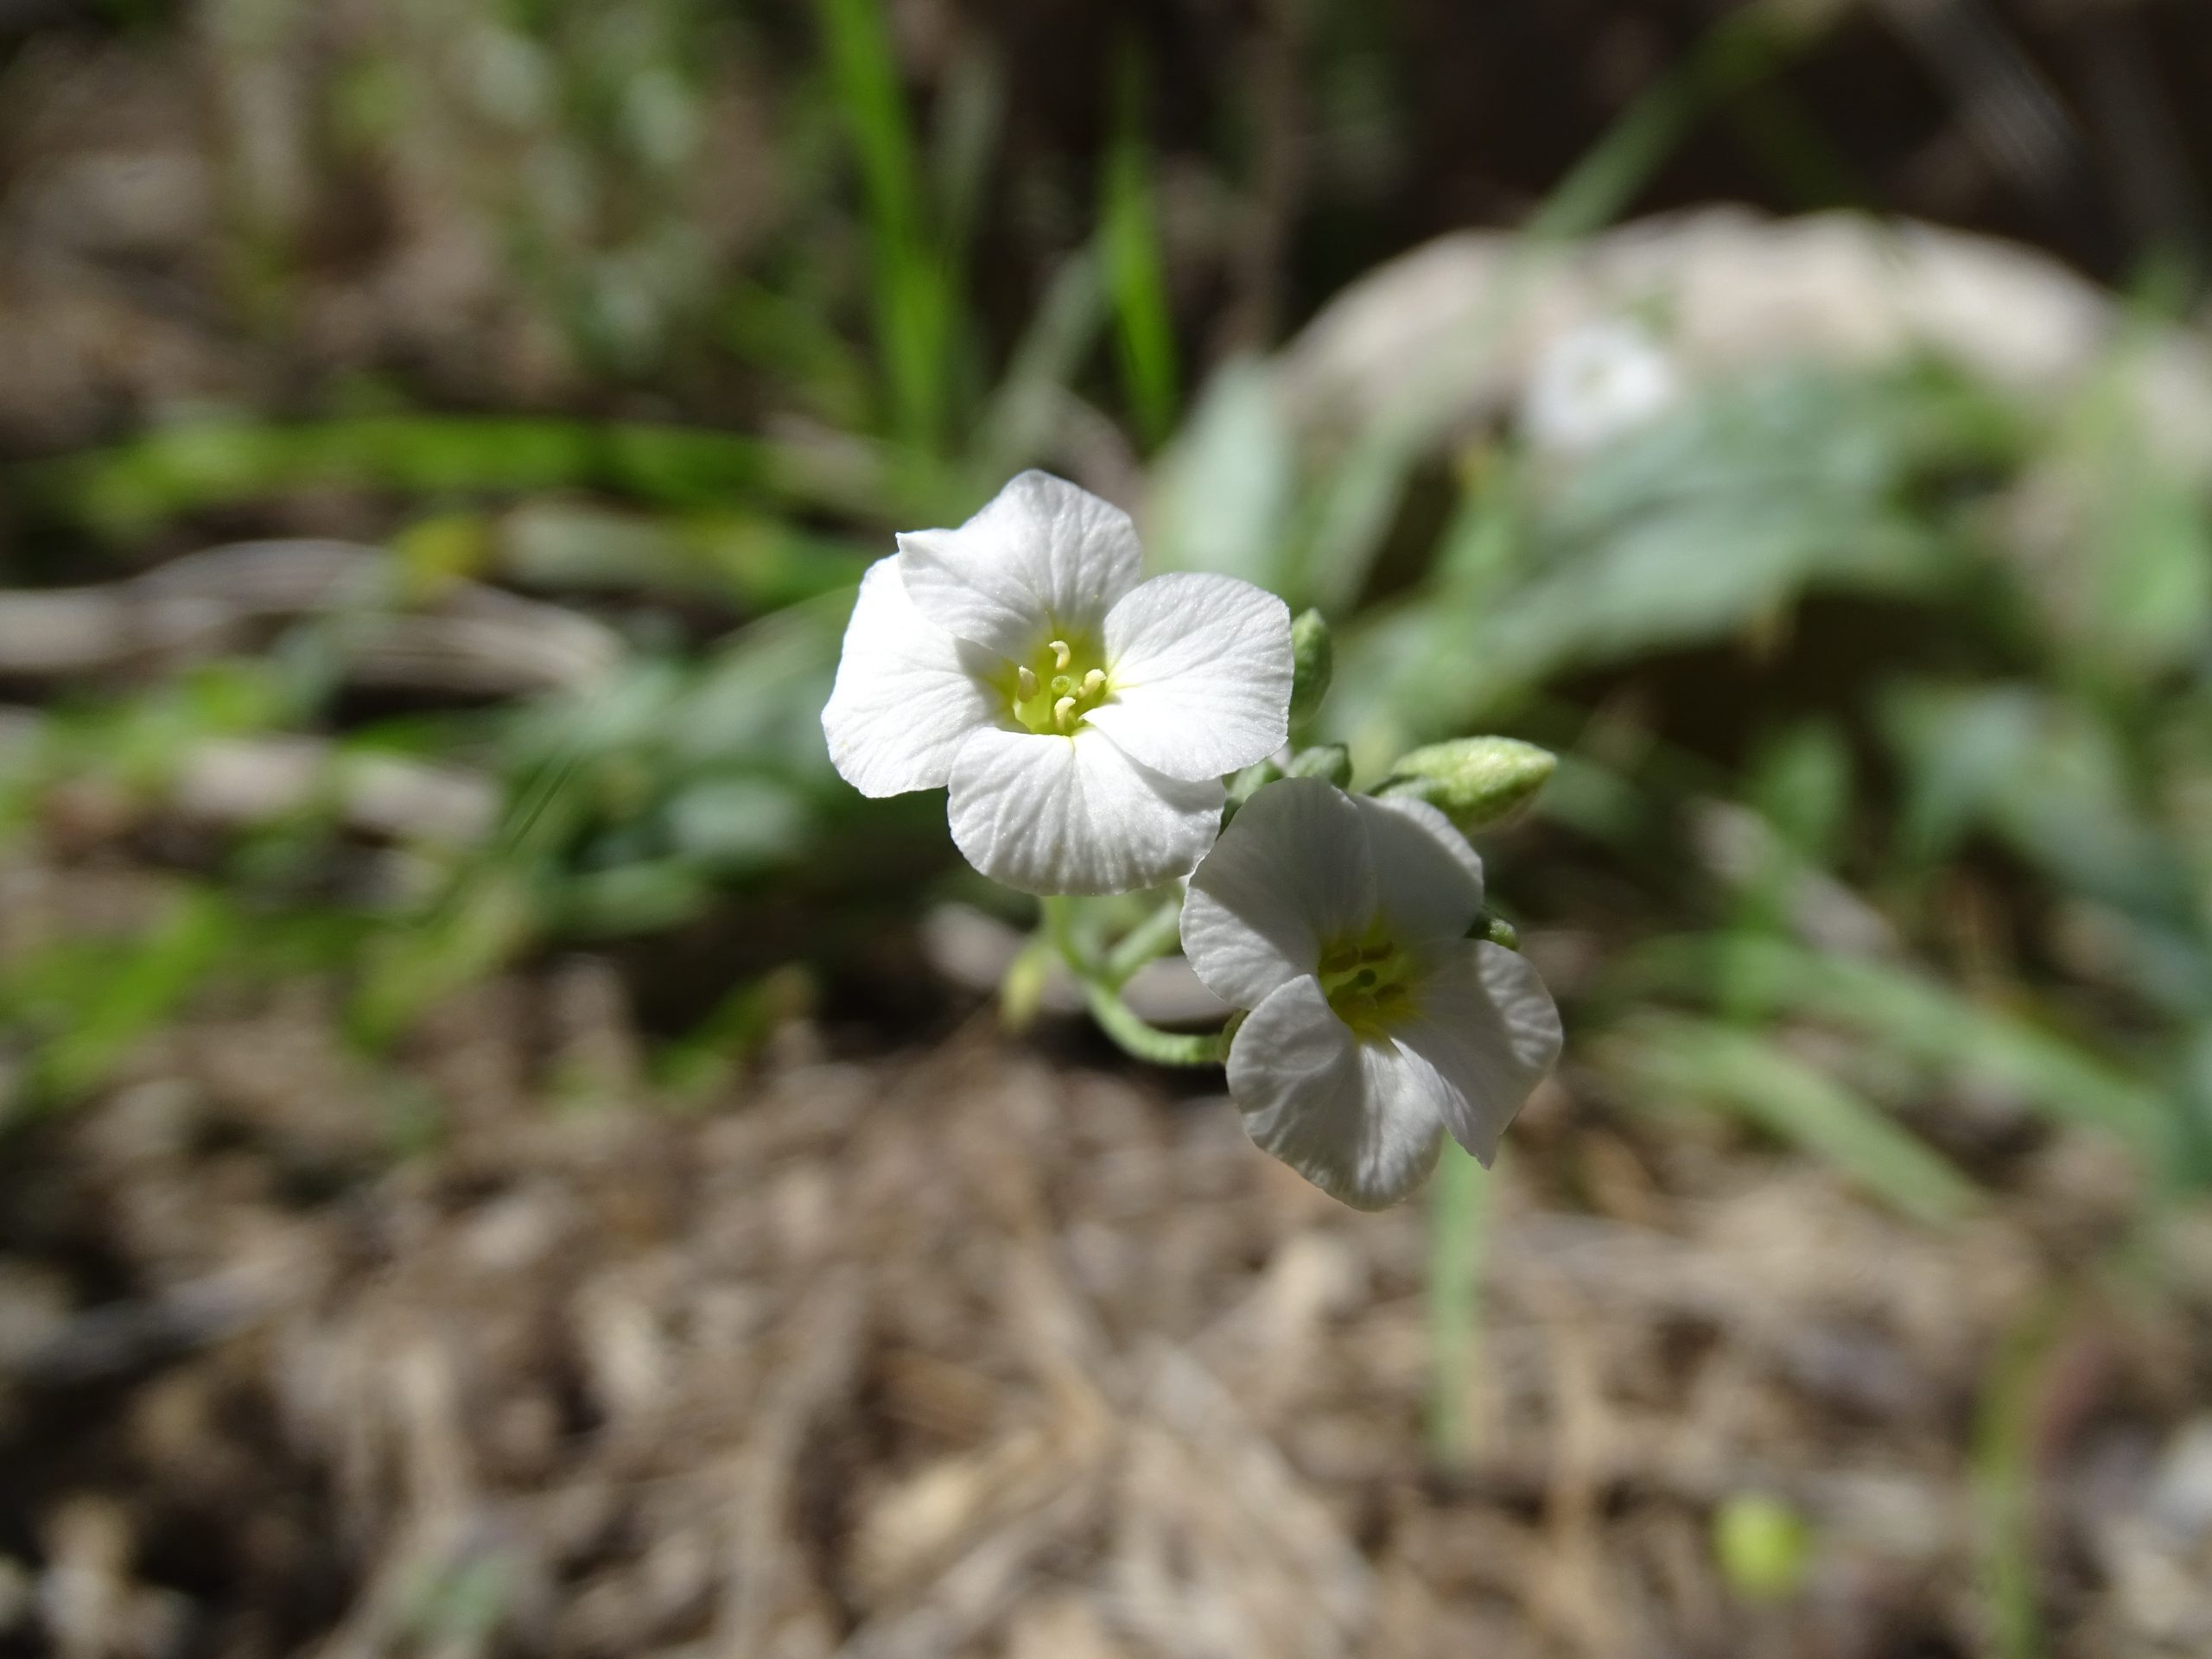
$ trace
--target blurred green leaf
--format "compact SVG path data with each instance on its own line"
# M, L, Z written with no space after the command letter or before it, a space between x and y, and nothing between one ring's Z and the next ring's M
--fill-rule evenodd
M227 904L211 890L191 888L179 893L162 918L143 937L94 941L67 941L12 967L0 982L0 1011L47 1035L37 1052L30 1078L36 1093L51 1101L67 1101L97 1085L205 982L219 958L238 937L240 921Z
M817 0L833 84L861 171L868 209L878 344L901 437L919 451L935 453L948 434L956 302L950 255L931 235L927 204L889 32L877 0Z
M1929 1223L1956 1219L1977 1204L1977 1189L1945 1159L1889 1119L1879 1109L1767 1038L1729 1027L1671 1016L1647 1015L1624 1026L1609 1042L1610 1063L1653 1094L1702 1102L1730 1110L1836 1166L1873 1195L1904 1213Z
M1158 569L1218 572L1273 588L1284 586L1298 461L1269 371L1247 358L1225 364L1209 382L1182 430L1156 465L1147 526L1148 555Z
M497 530L499 573L520 584L567 591L639 588L669 594L700 594L721 596L752 611L770 611L853 585L872 558L868 549L803 531L781 518L732 512L701 512L653 518L575 501L550 499L525 502L501 518Z
M4 476L37 509L119 539L131 539L180 516L309 490L343 486L417 498L595 489L666 507L709 508L760 500L891 512L916 523L930 516L929 486L907 492L912 476L849 444L830 451L702 429L528 418L379 416L296 424L200 420L159 429L112 448L10 467Z
M1139 433L1150 448L1166 442L1176 419L1179 373L1149 175L1148 155L1142 138L1142 82L1139 61L1132 52L1122 58L1116 91L1117 130L1105 156L1102 181L1100 241L1114 311L1123 381Z
M1798 723L1768 744L1755 760L1747 785L1748 800L1797 855L1819 867L1832 863L1850 800L1853 782L1851 756L1841 735L1831 723L1815 721Z
M2148 792L2137 785L2120 734L2093 708L2022 684L1942 685L1908 682L1891 688L1880 706L1885 731L1905 763L1908 789L1900 833L1908 853L1925 861L1948 855L1971 828L1988 830L2063 886L2121 914L2139 940L2137 982L2176 1008L2199 1007L2212 995L2212 957L2203 937L2204 906L2183 849L2152 817Z
M1904 965L1819 953L1770 935L1735 934L1659 941L1640 949L1618 966L1622 986L1713 995L1731 983L1756 983L1776 1007L1852 1029L1947 1078L1978 1080L2012 1090L2047 1116L2114 1134L2146 1158L2163 1158L2171 1125L2159 1094L2123 1071L2012 1014L1987 1007Z

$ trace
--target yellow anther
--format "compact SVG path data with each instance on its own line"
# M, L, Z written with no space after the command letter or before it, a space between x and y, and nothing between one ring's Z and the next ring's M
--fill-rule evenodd
M1095 698L1103 690L1106 677L1102 670L1094 668L1085 675L1082 683L1081 690L1083 696Z
M1056 668L1064 671L1069 667L1071 660L1071 651L1068 643L1062 639L1054 639L1048 642L1048 649L1052 651L1054 656Z
M1020 700L1026 702L1034 698L1039 693L1039 684L1037 676L1029 667L1019 667L1017 673L1017 689Z
M1056 725L1064 730L1070 728L1073 722L1076 709L1076 699L1071 696L1063 696L1054 704L1054 718Z

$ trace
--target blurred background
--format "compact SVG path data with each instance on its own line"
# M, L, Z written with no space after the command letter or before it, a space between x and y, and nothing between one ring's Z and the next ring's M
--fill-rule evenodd
M2196 0L0 0L0 1655L1119 1659L2212 1655L2212 11ZM1534 811L1484 841L1496 899L1563 1003L1569 1045L1488 1179L1460 1161L1408 1207L1344 1211L1248 1145L1218 1082L1122 1061L1053 984L1019 1032L993 998L1033 917L957 865L936 796L865 803L830 772L817 724L856 575L897 529L957 522L1024 465L1067 474L1137 512L1154 564L1244 575L1332 618L1339 668L1322 724L1374 779L1410 743L1497 730L1563 757ZM1145 991L1162 1020L1191 1005L1172 964Z

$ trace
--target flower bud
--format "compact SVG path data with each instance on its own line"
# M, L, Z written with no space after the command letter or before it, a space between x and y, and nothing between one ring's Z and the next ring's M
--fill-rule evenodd
M1329 688L1333 671L1333 646L1329 626L1318 611L1308 609L1293 620L1292 632L1294 677L1288 717L1294 728L1310 718L1318 709Z
M1352 766L1348 749L1343 744L1325 744L1306 748L1295 753L1287 768L1287 776L1321 778L1339 788L1348 788L1352 774Z
M1536 746L1501 736L1478 736L1429 745L1402 755L1376 793L1380 795L1410 795L1427 801L1443 811L1465 833L1502 823L1532 798L1554 772L1557 757Z
M1264 759L1243 768L1228 778L1223 823L1224 827L1238 809L1261 788L1282 778L1285 772L1271 759Z

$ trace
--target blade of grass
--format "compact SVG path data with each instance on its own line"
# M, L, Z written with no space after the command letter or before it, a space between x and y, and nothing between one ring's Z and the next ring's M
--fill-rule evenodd
M1622 216L1652 175L1708 111L1777 73L1813 41L1826 23L1803 16L1809 9L1754 3L1730 11L1709 29L1688 54L1641 95L1559 185L1525 226L1531 238L1564 241L1589 234Z
M1855 1029L1923 1065L1953 1074L1975 1075L2013 1090L2049 1117L2119 1135L2142 1155L2162 1161L2171 1134L2169 1116L2158 1094L2070 1042L2003 1011L1987 1008L1903 965L1819 955L1783 938L1741 935L1657 942L1636 954L1620 970L1622 985L1707 991L1732 983L1756 983L1775 1006Z
M51 1026L55 1033L39 1050L29 1077L35 1100L61 1104L96 1086L207 978L218 958L238 936L238 920L230 907L211 891L188 890L150 931L140 938L92 943L69 940L16 969L0 996L0 1006L12 1020L26 1017L34 1028Z
M1978 1580L1991 1649L1998 1659L2038 1659L2045 1649L2037 1588L2034 1442L2035 1408L2060 1323L2053 1305L2037 1306L2013 1329L1993 1363L1975 1417L1969 1479L1977 1524Z
M1831 1162L1898 1211L1930 1224L1955 1220L1978 1203L1978 1190L1953 1165L1844 1085L1763 1037L1724 1026L1692 1019L1653 1015L1624 1027L1614 1039L1613 1061L1651 1091L1722 1107Z
M1122 56L1116 88L1116 131L1106 159L1102 183L1100 236L1116 327L1116 339L1123 384L1140 435L1147 448L1158 448L1172 434L1177 413L1179 369L1149 176L1149 158L1142 137L1143 81L1141 61L1133 49Z
M1014 351L1008 369L982 416L976 453L977 469L988 478L1000 478L1035 459L1049 444L1059 402L1094 345L1108 315L1105 289L1098 252L1086 246L1069 256L1053 273L1040 304Z
M869 227L877 334L899 435L925 453L938 453L945 435L950 363L952 288L950 267L930 233L925 193L886 20L876 0L817 0L833 85L861 175Z
M142 535L180 516L309 489L343 487L415 496L593 489L671 508L709 509L760 499L925 521L944 498L863 447L842 446L834 451L691 428L528 418L483 418L409 415L289 423L216 420L170 426L113 448L9 468L0 478L34 510L122 540Z

